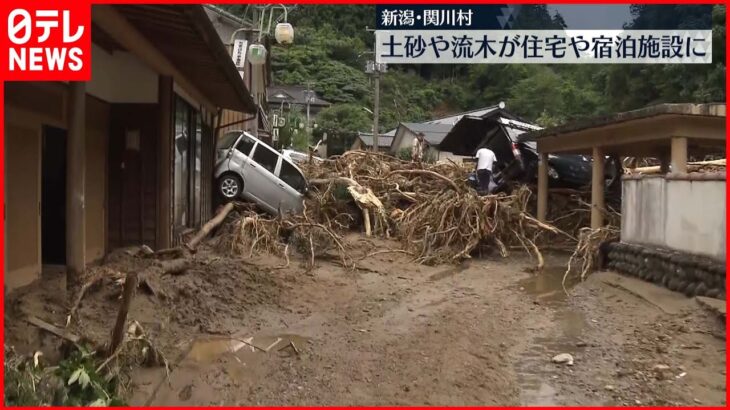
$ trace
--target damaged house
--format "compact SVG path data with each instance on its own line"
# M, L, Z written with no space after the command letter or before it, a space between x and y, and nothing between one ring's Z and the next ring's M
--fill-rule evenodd
M397 126L390 150L391 155L397 156L402 152L410 152L414 139L418 133L423 133L428 146L425 157L435 161L460 160L473 157L475 153L473 141L479 142L484 134L471 133L467 135L460 134L456 137L451 136L453 132L462 121L467 118L476 119L497 117L499 115L515 118L504 110L505 104L501 102L499 104L456 114L421 123L402 123ZM463 140L468 141L466 145L462 144Z
M215 131L221 110L251 114L257 113L257 106L203 7L198 5L93 5L92 10L92 79L87 82L27 82L5 83L5 204L5 233L6 241L5 282L7 289L19 287L39 278L44 265L62 265L70 272L82 272L87 264L98 261L114 248L145 244L158 249L172 246L179 242L180 235L199 226L211 216Z

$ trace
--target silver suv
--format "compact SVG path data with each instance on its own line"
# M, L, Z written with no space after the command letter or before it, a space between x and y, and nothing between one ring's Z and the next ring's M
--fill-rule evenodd
M254 202L266 211L273 214L292 212L301 212L303 208L303 199L309 186L301 170L290 160L247 132L235 131L226 133L219 139L214 176L216 178L218 194L225 200L241 198Z

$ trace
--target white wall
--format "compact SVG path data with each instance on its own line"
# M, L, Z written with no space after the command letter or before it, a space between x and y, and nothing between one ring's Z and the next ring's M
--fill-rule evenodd
M722 260L726 258L725 245L725 180L688 180L668 179L656 177L644 179L624 179L623 184L621 241L625 242L666 247L694 254L711 256Z
M158 99L158 85L159 75L130 53L121 51L116 51L111 54L99 46L92 44L92 78L87 84L87 93L110 103L156 103Z
M474 157L463 156L457 155L450 152L444 151L439 151L435 150L438 157L437 159L438 161L447 162L450 160L455 162L458 164L462 163L463 159L468 158L472 158Z

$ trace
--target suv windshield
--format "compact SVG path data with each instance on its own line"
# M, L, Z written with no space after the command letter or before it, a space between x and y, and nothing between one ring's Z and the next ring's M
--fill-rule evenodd
M218 149L229 149L241 134L241 131L232 131L223 135L219 140Z

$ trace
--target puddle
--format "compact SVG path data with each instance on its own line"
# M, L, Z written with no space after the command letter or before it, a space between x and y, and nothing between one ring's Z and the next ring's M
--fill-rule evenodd
M276 356L283 357L293 357L303 352L308 344L309 339L298 335L282 334L283 335L247 337L225 337L203 338L193 341L190 349L173 372L159 384L159 389L153 390L145 403L147 405L165 406L186 405L201 406L214 404L221 400L219 388L221 384L233 386L237 389L246 389L255 388L265 374L267 366L264 362Z
M522 405L535 406L549 406L560 405L556 400L558 391L553 382L559 373L567 371L565 367L553 364L550 359L555 355L561 353L570 353L574 355L584 348L578 346L587 323L582 313L573 309L567 301L567 297L562 284L565 268L561 266L552 266L545 268L542 272L533 274L529 277L519 281L517 285L521 291L529 295L541 304L549 306L553 311L551 318L552 325L546 336L536 337L531 340L525 352L520 355L518 364L516 368L518 379L521 389L521 399ZM579 283L579 279L572 277L566 280L565 288L569 289Z
M194 341L189 352L183 361L185 363L209 364L215 362L221 357L227 355L234 355L240 360L241 356L262 355L277 353L285 355L289 353L297 355L309 340L301 336L288 334L283 335L269 336L262 336L243 338L211 338L201 339Z
M565 301L566 295L562 282L566 268L561 266L548 266L538 273L530 273L531 276L521 280L518 283L520 290L534 297L541 302L558 302ZM565 287L568 290L580 282L574 275L570 275L566 280Z

